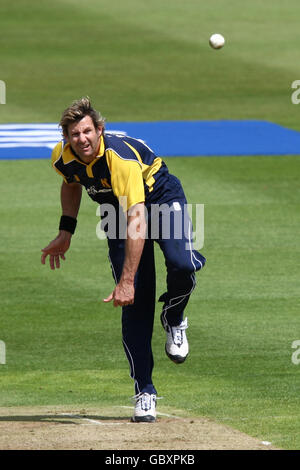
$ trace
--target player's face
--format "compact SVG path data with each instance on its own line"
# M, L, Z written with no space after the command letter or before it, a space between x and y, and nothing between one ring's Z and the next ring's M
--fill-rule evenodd
M94 124L90 116L86 116L79 121L69 125L68 130L68 134L67 139L75 153L80 157L83 161L88 163L95 159L98 154L100 145L100 137L102 133L102 127L95 128Z

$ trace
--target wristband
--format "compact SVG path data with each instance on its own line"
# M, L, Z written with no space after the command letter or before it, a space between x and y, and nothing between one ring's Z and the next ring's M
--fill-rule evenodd
M70 216L64 215L62 215L60 219L59 230L63 230L72 233L70 234L74 234L76 227L77 223L77 219Z

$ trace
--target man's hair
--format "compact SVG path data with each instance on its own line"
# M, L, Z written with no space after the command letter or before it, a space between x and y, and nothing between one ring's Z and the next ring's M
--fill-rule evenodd
M64 135L67 136L68 134L68 126L73 123L78 122L86 116L90 116L96 129L99 125L104 129L105 124L105 120L98 111L95 110L92 106L89 97L84 97L73 102L69 107L65 109L63 113L59 124L60 124Z

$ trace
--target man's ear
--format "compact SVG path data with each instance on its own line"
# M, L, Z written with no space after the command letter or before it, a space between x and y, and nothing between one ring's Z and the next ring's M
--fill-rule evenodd
M63 136L64 140L65 140L69 143L68 135L64 133L63 132Z

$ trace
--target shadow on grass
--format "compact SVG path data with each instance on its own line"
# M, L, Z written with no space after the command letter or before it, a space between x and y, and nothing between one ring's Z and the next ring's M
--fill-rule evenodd
M78 426L80 420L93 420L101 422L118 421L130 421L130 417L112 416L90 415L82 414L84 415L71 414L73 413L67 414L59 414L51 415L43 414L39 415L13 416L0 416L0 422L45 422L49 423L49 422L61 424L77 424Z

